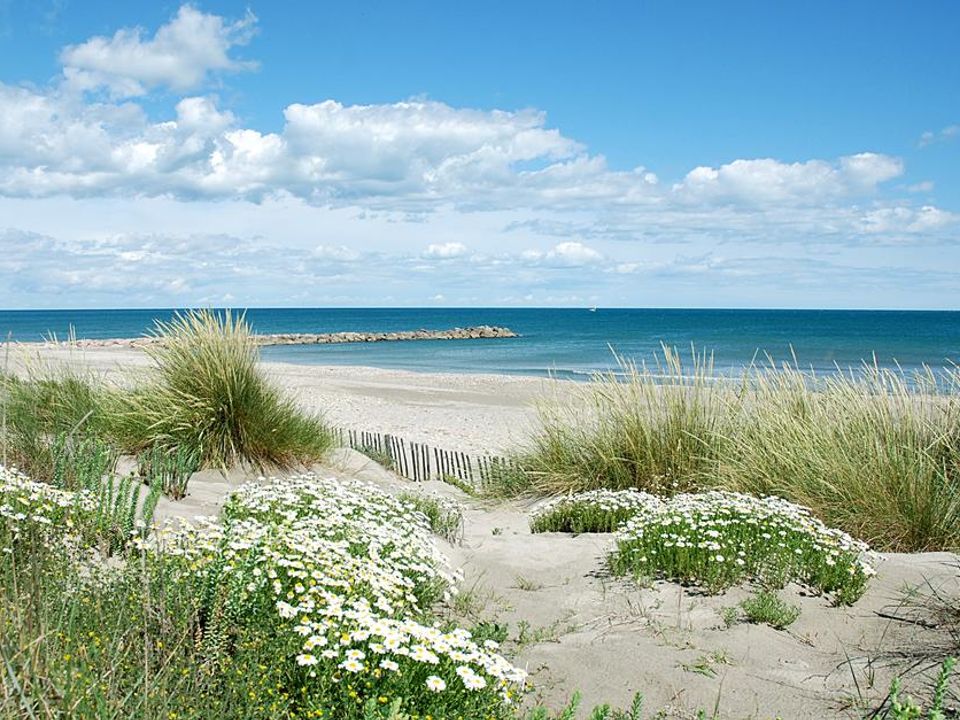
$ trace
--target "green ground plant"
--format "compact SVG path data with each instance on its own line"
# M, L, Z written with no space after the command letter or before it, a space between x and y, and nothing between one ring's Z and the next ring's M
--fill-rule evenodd
M356 447L356 450L367 457L388 470L394 470L394 462L391 454L374 446L366 445Z
M200 459L195 448L187 447L167 448L155 445L142 452L138 457L138 473L150 487L175 500L185 497L190 477L199 469Z
M777 630L783 630L793 623L800 615L800 608L781 599L777 593L767 590L761 590L739 604L746 622L757 624L765 624Z
M398 496L400 500L410 505L426 517L432 532L452 543L457 543L462 539L464 528L463 507L455 501L441 496L410 492L403 492Z
M867 560L868 547L845 534L828 528L805 509L778 498L756 498L742 494L713 491L707 493L679 495L626 522L617 533L615 550L609 559L614 572L645 577L660 577L679 582L699 585L709 592L718 592L751 579L769 589L784 587L789 582L797 582L816 592L831 596L836 604L851 604L862 595L874 570Z
M945 706L945 702L949 692L950 680L957 662L956 658L950 657L943 661L939 674L934 684L931 701L926 707L922 706L909 696L903 696L901 682L899 678L894 679L887 699L881 708L871 716L883 720L945 720L949 717L955 717L954 713L948 715Z
M646 510L660 505L660 500L650 494L629 489L619 491L597 490L556 497L541 503L532 510L530 516L530 532L608 533L616 530L621 524Z
M98 437L79 433L72 435L61 433L50 442L50 456L53 466L51 484L58 488L70 490L98 490L102 484L103 479L114 472L118 457L116 449Z

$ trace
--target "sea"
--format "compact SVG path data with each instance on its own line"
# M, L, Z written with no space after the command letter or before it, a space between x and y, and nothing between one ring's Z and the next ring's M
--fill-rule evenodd
M688 362L694 352L711 357L717 375L738 373L750 365L789 364L822 374L859 368L864 362L911 372L923 368L953 368L960 360L960 311L932 311L683 309L389 308L258 308L246 310L246 318L257 333L323 333L343 331L394 331L492 325L508 327L521 336L511 339L416 341L357 344L264 347L261 354L265 360L301 364L364 366L425 372L507 374L587 379L596 373L618 369L618 357L655 369L664 345L676 348ZM150 331L156 320L169 320L176 311L168 309L0 310L0 336L21 342L40 341L51 336L87 338L132 338Z

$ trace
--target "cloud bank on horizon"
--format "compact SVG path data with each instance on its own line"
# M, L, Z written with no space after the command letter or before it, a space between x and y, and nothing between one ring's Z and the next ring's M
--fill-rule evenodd
M660 178L655 168L616 169L602 156L550 124L540 109L476 109L420 97L382 104L346 105L332 98L281 107L282 127L275 131L250 127L213 93L236 74L262 71L246 55L260 27L252 11L232 20L186 4L158 29L126 28L62 47L58 77L45 84L0 84L0 307L230 304L257 305L423 305L442 300L447 304L956 307L960 289L960 213L930 201L931 181L909 177L906 160L871 147L840 156L788 162L761 156L692 168L679 178ZM917 133L919 147L950 143L958 133L955 125ZM169 111L154 98L173 98Z

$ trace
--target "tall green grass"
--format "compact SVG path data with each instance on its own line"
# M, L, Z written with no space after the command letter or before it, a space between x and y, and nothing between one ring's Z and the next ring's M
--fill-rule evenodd
M332 444L331 434L319 418L306 413L267 379L258 364L258 345L242 315L201 310L179 313L169 322L158 322L154 333L160 340L146 347L153 366L144 382L134 390L115 395L108 413L112 432L124 448L137 452L156 446L169 450L184 448L194 452L204 467L227 467L243 461L257 465L288 466L317 460Z
M75 480L70 461L75 446L105 433L103 398L98 379L89 374L71 367L28 362L21 376L0 373L0 463L17 467L37 479L50 481L64 488Z
M120 386L107 385L102 379L77 369L77 364L46 365L37 361L28 362L20 375L0 374L0 462L17 467L38 479L71 488L76 482L58 476L76 470L70 460L73 448L84 442L99 442L121 453L138 455L155 450L164 455L195 458L197 466L225 468L242 462L258 466L290 466L317 461L333 443L331 434L320 418L303 411L266 378L258 363L258 345L242 315L201 310L177 314L171 322L156 324L155 333L159 340L147 348L152 363L146 374Z
M869 366L819 379L792 366L753 368L739 378L715 378L709 359L695 354L690 369L684 367L675 351L665 347L663 360L654 370L623 363L620 374L603 375L540 409L540 427L528 449L517 459L527 471L526 491L555 494L603 488L635 488L658 494L721 488L760 495L773 494L809 507L828 525L839 527L881 549L911 551L960 548L960 370L911 374Z
M714 477L727 439L730 412L736 397L714 381L712 360L707 356L694 354L690 367L685 366L679 354L666 346L662 358L654 368L640 367L618 357L619 372L597 375L593 381L572 392L539 405L540 429L520 459L533 491L550 494L571 493L605 488L614 490L635 488L656 494L670 494L696 489Z
M719 480L726 486L756 494L776 494L812 508L825 521L884 549L918 551L960 547L960 376L957 372L907 374L866 365L856 372L812 380L792 369L753 374L745 391L750 402L733 427L733 439L719 469Z

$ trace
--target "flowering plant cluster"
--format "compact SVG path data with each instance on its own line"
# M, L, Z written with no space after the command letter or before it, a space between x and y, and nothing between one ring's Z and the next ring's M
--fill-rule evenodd
M304 475L243 486L228 499L220 519L164 529L143 543L146 550L159 561L195 584L207 622L207 640L218 646L228 641L228 629L248 625L272 628L282 661L289 664L303 695L303 709L336 718L359 718L370 699L383 704L401 700L403 712L436 717L503 717L525 683L525 673L498 655L496 642L476 643L467 630L429 624L428 606L453 590L457 576L450 571L431 534L426 517L411 505L366 483Z
M615 491L602 489L555 497L538 505L531 511L530 526L533 533L546 532L596 533L613 532L625 521L651 509L658 508L662 503L657 497L644 492L632 489Z
M789 582L797 582L819 593L830 595L837 604L850 604L862 595L874 571L867 546L841 531L828 528L805 508L775 497L758 498L738 493L713 491L699 494L681 494L627 521L617 533L611 564L615 571L697 584L715 593L748 579L770 587L782 587Z
M51 534L62 534L74 528L80 515L92 513L96 504L88 494L59 490L47 484L33 481L16 470L0 466L0 517L3 529L2 548L4 552L11 552L16 541L28 528L32 530L44 530Z

